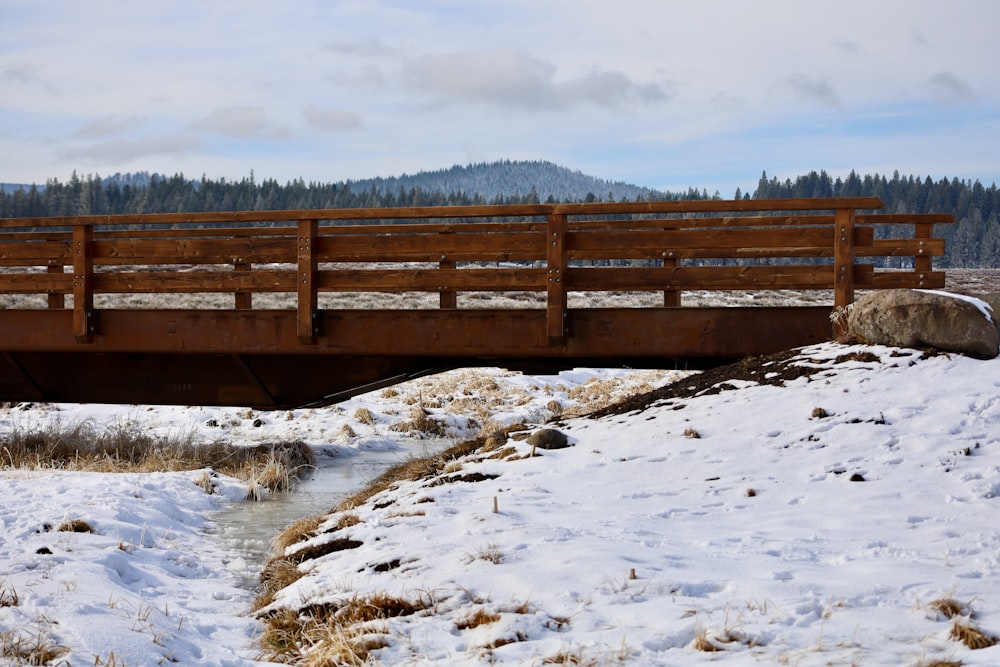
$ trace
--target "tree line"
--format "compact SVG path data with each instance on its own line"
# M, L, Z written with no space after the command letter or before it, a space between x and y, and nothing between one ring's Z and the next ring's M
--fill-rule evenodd
M27 186L8 192L0 187L0 218L179 212L504 204L581 201L690 200L721 198L719 194L691 188L682 192L665 192L599 180L545 162L505 162L474 165L392 179L329 183L305 182L299 179L282 184L273 179L257 180L253 174L240 180L187 179L183 174L165 176L143 173L109 177L72 175L66 183L51 178L44 186ZM824 170L780 181L763 172L753 194L735 190L735 199L878 196L885 203L886 213L951 213L958 224L937 227L936 233L946 238L947 254L937 262L941 267L1000 267L1000 193L995 184L987 187L978 182L941 178L872 174L861 176L852 171L847 178L831 178ZM502 189L484 185L491 182L502 183ZM491 169L499 175L491 181ZM490 193L476 191L477 185Z

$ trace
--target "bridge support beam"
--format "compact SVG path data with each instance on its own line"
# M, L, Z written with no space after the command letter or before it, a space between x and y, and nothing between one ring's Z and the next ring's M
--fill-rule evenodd
M578 366L651 368L702 365L829 340L829 306L780 308L580 309L565 311L572 334L561 347L548 346L549 318L546 310L475 310L317 311L324 330L336 335L319 336L313 346L300 343L297 311L170 311L102 310L102 328L89 345L79 346L72 333L72 311L0 311L0 351L7 353L0 365L0 402L29 400L171 404L204 404L283 408L343 400L355 394L431 371L468 366L559 369Z

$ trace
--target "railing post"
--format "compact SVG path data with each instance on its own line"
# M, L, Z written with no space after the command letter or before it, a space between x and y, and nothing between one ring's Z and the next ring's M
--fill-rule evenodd
M65 294L51 290L47 293L47 305L48 309L61 309L65 308ZM47 274L57 274L62 275L64 272L64 265L60 262L56 264L56 260L50 260L47 270Z
M318 220L300 220L298 226L297 253L297 333L300 343L313 344L319 334L317 274L318 266L317 250Z
M855 249L854 241L855 213L854 209L836 209L834 217L835 236L834 253L834 304L835 314L833 335L838 340L847 334L846 308L854 301L854 271Z
M252 301L253 293L250 291L246 291L238 289L235 293L235 301L234 305L237 310L249 310L253 308ZM234 271L239 272L249 272L252 268L250 263L238 257L234 262Z
M73 228L72 254L73 258L73 332L77 343L90 343L96 330L96 316L93 305L93 226L85 224L76 224Z
M546 236L547 254L547 333L549 345L560 346L565 344L566 332L567 288L567 253L566 244L567 216L563 214L548 214L547 219L547 232Z
M457 309L457 294L454 290L442 289L439 294L439 305L440 309ZM455 261L448 260L446 255L442 254L439 264L439 269L445 271L454 269L458 266ZM441 232L440 235L452 234L450 232Z
M678 265L678 260L674 251L666 249L663 253L663 265L673 280L674 272ZM664 307L679 307L681 304L681 291L674 289L669 289L664 291L663 295L664 299L663 303ZM673 227L665 227L664 230L669 231L677 228Z
M932 257L925 247L925 241L932 238L933 230L933 224L925 223L918 223L914 225L914 239L919 241L920 247L919 254L914 257L914 270L918 273L919 279L919 287L923 288L926 284L927 280L926 276L932 271Z

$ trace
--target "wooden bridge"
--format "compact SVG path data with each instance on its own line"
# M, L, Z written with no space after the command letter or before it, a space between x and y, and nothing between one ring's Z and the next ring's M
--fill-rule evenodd
M933 225L954 222L950 215L873 215L883 204L877 198L839 198L268 211L0 219L0 400L229 405L275 408L326 404L420 374L457 367L495 365L525 370L591 366L667 367L703 364L781 350L829 339L837 322L830 315L853 301L856 289L944 287L945 274L932 270L932 257L944 254L944 241L933 237ZM682 304L682 292L727 291L830 290L823 306L690 307ZM897 256L906 269L876 270L870 259Z

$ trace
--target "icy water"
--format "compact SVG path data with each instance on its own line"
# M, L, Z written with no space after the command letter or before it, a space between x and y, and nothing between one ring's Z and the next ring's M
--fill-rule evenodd
M216 529L220 535L242 554L245 564L234 563L233 569L246 576L250 585L255 585L257 573L270 555L271 541L285 528L299 519L327 513L343 499L360 489L387 469L410 458L431 454L449 447L455 442L451 439L400 440L401 449L390 451L361 451L331 456L319 453L317 457L317 468L289 492L272 494L260 502L235 503L215 516Z

